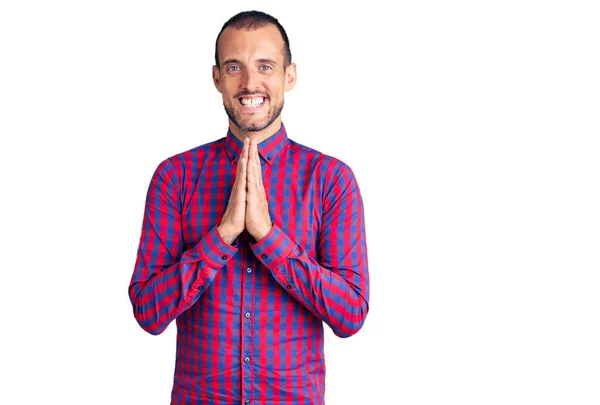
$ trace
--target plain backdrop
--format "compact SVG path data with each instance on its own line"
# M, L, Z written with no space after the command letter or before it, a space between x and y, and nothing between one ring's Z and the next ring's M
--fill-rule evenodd
M147 334L135 322L127 293L140 235L146 190L155 167L165 158L225 136L228 121L211 79L215 39L224 21L241 10L258 9L276 16L287 30L298 71L298 85L286 95L283 117L290 138L345 161L355 172L365 203L371 289L370 313L361 332L347 339L338 338L326 327L327 405L389 404L408 405L471 404L600 404L600 189L600 104L599 13L594 1L470 1L366 2L194 1L55 1L7 1L0 4L0 185L1 279L0 404L168 404L174 370L175 324L158 337Z

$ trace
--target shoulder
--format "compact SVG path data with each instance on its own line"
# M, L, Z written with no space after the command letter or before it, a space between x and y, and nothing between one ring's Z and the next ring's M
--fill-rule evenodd
M212 157L223 150L223 145L225 138L221 138L198 146L174 155L166 159L172 163L175 167L180 167L190 165L195 165L209 157Z
M155 174L159 174L168 176L174 180L180 179L186 175L197 171L201 169L207 159L214 159L215 155L219 153L223 150L223 144L225 137L206 143L168 157L161 161L158 165Z
M354 179L354 173L348 164L338 157L327 154L305 145L299 143L290 139L290 151L293 153L300 154L307 163L312 163L311 166L326 179L332 180L339 179L341 177L348 179Z
M315 162L315 168L326 173L335 174L342 172L352 172L348 164L337 157L329 155L310 147L299 143L290 139L290 151L293 153L300 154L307 161Z

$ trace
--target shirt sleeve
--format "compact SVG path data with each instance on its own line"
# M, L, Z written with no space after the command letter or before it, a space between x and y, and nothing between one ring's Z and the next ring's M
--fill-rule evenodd
M129 287L129 295L135 317L140 326L146 331L152 334L160 334L166 329L170 322L194 304L212 282L217 273L237 251L237 239L234 245L227 244L218 233L216 224L193 248L185 251L182 230L180 187L173 164L167 159L158 166L151 180L147 193L140 241L134 270Z
M322 206L322 219L319 232L318 259L309 256L305 250L288 236L280 226L274 224L268 234L259 241L251 245L253 252L271 272L279 284L297 300L328 325L338 337L347 337L353 335L362 327L369 309L369 283L367 253L363 206L363 202L357 182L350 168L339 161L336 172L328 182Z

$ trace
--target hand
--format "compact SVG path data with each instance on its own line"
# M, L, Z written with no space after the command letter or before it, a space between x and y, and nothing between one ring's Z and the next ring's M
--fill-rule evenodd
M256 140L251 140L249 145L247 166L247 180L246 209L245 222L246 228L256 241L258 241L268 234L272 226L272 222L270 218L268 203L262 177L262 173L259 154Z
M246 198L248 157L249 145L249 138L245 138L241 155L238 160L238 164L236 176L226 210L217 229L222 239L230 244L245 228L246 217Z

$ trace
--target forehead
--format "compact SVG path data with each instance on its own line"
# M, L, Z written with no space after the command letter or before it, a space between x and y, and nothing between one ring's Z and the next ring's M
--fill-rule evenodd
M232 27L227 27L222 33L218 45L220 62L229 59L237 59L249 61L264 58L269 58L283 62L285 45L282 37L276 26L272 24L268 24L256 30L236 29Z

